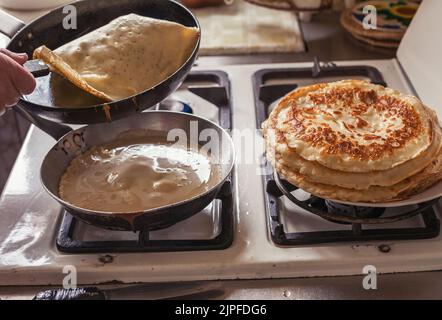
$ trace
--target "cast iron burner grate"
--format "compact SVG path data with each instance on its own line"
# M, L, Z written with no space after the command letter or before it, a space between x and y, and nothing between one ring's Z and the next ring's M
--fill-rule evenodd
M215 250L220 250L228 248L232 244L233 238L233 202L232 189L230 181L226 181L217 197L221 202L220 230L218 235L212 239L199 239L195 240L183 239L178 240L168 239L167 240L151 239L148 231L139 231L137 240L111 240L89 241L82 241L75 238L75 229L79 221L65 210L56 244L58 249L63 252L72 253L87 253L142 252L163 252L186 251Z
M270 235L273 242L281 246L289 246L308 245L337 242L426 239L439 236L440 224L433 207L438 199L407 208L401 213L391 216L382 216L386 208L369 208L344 205L312 196L305 200L300 200L292 194L297 188L273 173L268 173L271 168L264 155L262 164L267 173L263 175L265 189L265 207ZM292 80L310 78L314 84L316 78L339 77L345 78L358 77L366 77L372 82L377 84L386 85L380 72L375 68L368 66L337 66L333 63L322 65L316 58L312 68L265 69L255 73L253 79L257 127L260 128L263 121L267 119L271 104L289 92L297 88L297 84L268 84L269 82L278 80ZM283 197L309 213L317 215L336 224L336 229L328 230L293 232L286 232L283 222L281 203ZM363 227L375 224L394 223L417 216L423 221L423 227L395 228L386 228L368 229ZM351 225L350 229L342 229L342 224ZM290 212L284 214L295 214Z
M219 202L221 207L217 228L219 230L213 238L203 239L165 239L151 239L149 231L139 231L137 240L80 240L76 238L75 233L80 221L68 212L64 210L62 219L56 242L57 247L60 251L68 253L87 253L140 252L162 252L185 251L216 250L220 250L228 248L232 244L234 235L233 191L232 177L225 182L215 200ZM196 71L189 74L183 83L192 83L186 88L191 92L210 102L214 105L218 107L218 121L221 127L227 130L231 130L231 123L230 84L227 74L221 71ZM207 83L212 83L215 85L207 85Z

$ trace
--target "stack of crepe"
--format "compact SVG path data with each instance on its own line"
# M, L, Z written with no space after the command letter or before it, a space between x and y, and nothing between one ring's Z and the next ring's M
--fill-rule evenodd
M113 101L123 99L145 91L157 85L178 70L189 58L196 47L199 36L198 28L187 27L174 22L155 19L134 14L130 14L119 17L111 22L60 47L53 51L43 45L34 51L34 58L43 60L57 72L82 89L106 101Z
M442 163L441 132L436 113L431 109L425 106L415 97L402 94L398 91L358 80L345 80L340 82L317 84L301 88L290 93L280 102L263 124L268 159L283 178L305 191L323 198L351 202L387 202L405 199L430 187L442 178Z

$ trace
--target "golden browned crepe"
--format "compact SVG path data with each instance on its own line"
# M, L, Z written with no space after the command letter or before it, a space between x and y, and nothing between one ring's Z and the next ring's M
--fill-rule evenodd
M83 90L99 98L109 102L113 100L112 98L103 92L100 91L91 86L83 77L68 64L58 55L45 46L41 46L34 51L34 59L40 59L50 66L53 70L62 75L71 82Z
M431 144L432 130L431 120L420 101L414 97L402 95L397 91L364 81L350 80L324 84L317 84L299 89L285 97L275 109L270 117L275 119L277 128L284 136L289 147L295 150L300 156L309 161L316 161L331 169L352 172L367 172L375 170L386 170L419 156Z
M264 134L266 141L267 156L278 172L290 182L311 193L325 198L353 202L384 202L403 199L434 184L442 177L442 152L441 147L442 133L435 112L425 106L414 97L403 95L394 90L374 85L364 81L349 80L326 84L317 84L299 89L287 95L272 112L263 125Z
M267 150L271 150L271 153L275 153L280 163L288 168L298 172L311 182L334 185L341 187L360 190L366 190L373 186L381 186L386 187L397 183L417 173L430 164L438 154L440 150L442 133L440 127L437 126L434 132L433 142L429 148L419 156L389 170L366 172L349 172L334 170L326 167L315 161L310 161L306 160L297 154L293 149L288 147L282 134L278 135L273 122L270 122L265 129L265 134L267 138Z
M51 66L56 71L81 88L98 97L108 101L119 100L131 96L149 89L160 83L179 69L190 56L195 48L199 35L199 30L195 28L189 28L177 23L145 17L134 14L129 14L115 19L108 24L56 49L52 52L44 46L36 49L34 53L34 59L41 59Z

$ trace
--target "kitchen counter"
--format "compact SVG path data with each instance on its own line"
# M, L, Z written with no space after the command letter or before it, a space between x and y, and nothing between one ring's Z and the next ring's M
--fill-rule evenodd
M363 276L341 277L311 278L256 280L242 280L220 281L221 289L225 292L218 295L202 294L193 297L197 299L224 299L271 300L275 299L290 300L302 300L306 299L321 300L328 299L333 300L370 299L368 300L383 299L391 300L400 299L442 299L441 282L441 272L426 272L422 273L399 274L393 275L379 275L377 281L378 290L364 290L362 284ZM48 287L0 287L0 299L32 299L37 292L49 289ZM105 288L110 286L101 286Z
M269 54L230 56L208 57L202 57L198 60L200 65L219 65L242 64L274 63L293 62L308 62L312 61L314 57L318 57L321 61L366 60L379 59L390 59L395 57L395 50L373 48L361 43L348 36L339 23L339 12L323 12L313 17L312 22L300 22L307 49L306 52L286 54Z
M339 13L335 12L323 12L313 17L312 22L300 22L303 34L307 48L307 52L295 53L261 54L251 55L232 55L199 57L198 64L202 66L214 66L221 65L244 64L295 62L304 62L311 61L316 56L324 61L360 60L381 59L389 59L395 57L395 51L387 49L378 49L367 46L349 37L339 25ZM26 22L28 22L45 13L47 11L27 12L4 10L11 14ZM8 40L4 35L0 34L0 47L6 46Z
M289 279L221 281L225 294L213 298L236 299L441 299L442 272L421 272L419 273L379 275L377 281L378 290L364 290L362 284L363 276ZM201 57L198 61L198 65L206 67L214 67L226 64L264 63L310 61L316 56L323 60L330 61L376 59L387 59L395 57L395 53L391 51L380 51L360 45L347 37L339 26L337 13L322 13L309 22L301 23L308 51L304 53L290 54L207 57ZM0 298L5 299L13 298L20 299L29 299L37 292L47 288L39 287L0 287ZM6 45L6 39L0 37L0 45ZM26 17L30 17L28 12Z

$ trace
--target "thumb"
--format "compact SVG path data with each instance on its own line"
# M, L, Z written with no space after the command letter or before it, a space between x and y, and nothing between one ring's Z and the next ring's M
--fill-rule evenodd
M15 61L21 65L23 65L28 59L28 57L26 53L15 53L10 51L6 49L0 48L0 53L4 54Z

